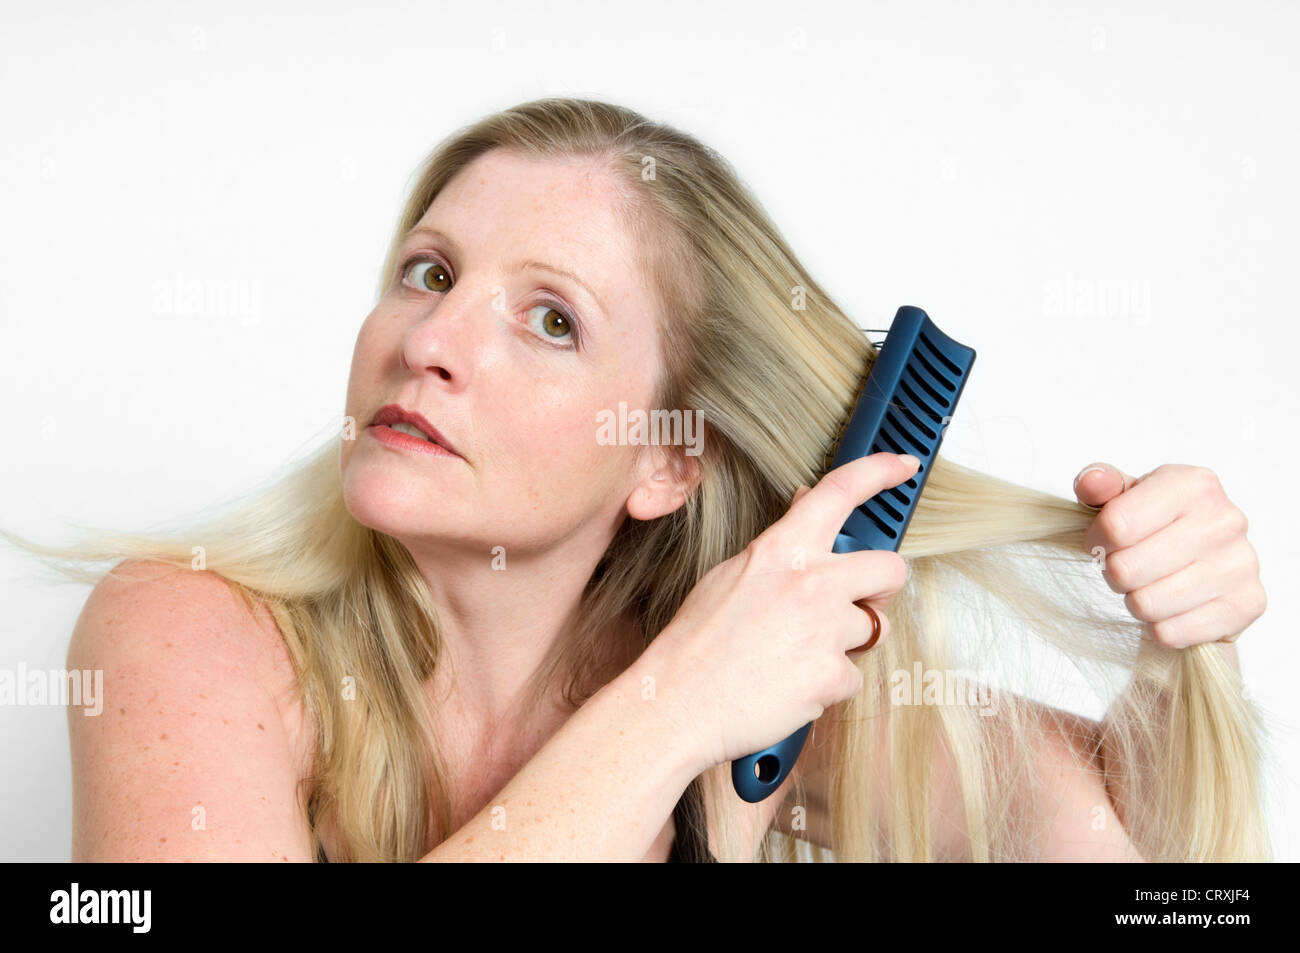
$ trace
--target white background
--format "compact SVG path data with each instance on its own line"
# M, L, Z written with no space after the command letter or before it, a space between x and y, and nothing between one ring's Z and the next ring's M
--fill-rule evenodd
M44 3L0 14L0 391L4 407L0 524L44 541L71 542L71 524L137 529L194 513L251 488L337 427L355 333L371 307L382 256L413 169L440 138L487 113L547 94L605 97L696 134L732 161L814 275L863 327L886 328L899 304L916 304L980 357L943 451L954 460L1068 497L1077 470L1098 459L1139 475L1167 462L1210 466L1248 517L1271 606L1237 643L1250 692L1271 717L1270 816L1278 858L1300 860L1300 832L1284 808L1297 800L1296 553L1294 407L1300 154L1300 11L1290 3L689 3L250 3ZM0 860L66 860L70 850L70 775L63 708L0 707ZM88 588L48 582L32 561L0 545L4 621L0 668L59 668Z

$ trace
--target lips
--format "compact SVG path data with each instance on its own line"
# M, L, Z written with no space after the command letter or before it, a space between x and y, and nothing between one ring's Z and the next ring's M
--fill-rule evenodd
M410 411L397 404L389 404L381 408L372 421L371 426L391 426L395 424L404 423L418 430L433 443L460 457L460 452L441 433L420 414Z

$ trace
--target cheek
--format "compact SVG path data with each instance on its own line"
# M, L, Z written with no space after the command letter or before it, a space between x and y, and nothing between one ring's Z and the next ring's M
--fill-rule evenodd
M547 470L574 470L591 464L596 409L572 394L541 398L535 392L523 399L529 408L529 413L507 415L510 441L521 449L527 447L527 454L521 453L518 458L521 464Z
M383 325L372 312L362 324L354 344L345 398L345 414L353 417L357 437L369 422L360 417L367 408L368 403L378 392L377 387L381 382L385 357L395 345L385 339ZM350 454L350 441L345 440L342 452L341 463L345 467Z
M503 414L499 417L505 428L497 434L499 445L509 460L515 477L511 481L531 508L556 507L558 500L567 500L560 507L587 506L597 502L601 489L613 483L612 473L619 466L618 455L627 448L599 445L597 441L597 412L605 405L588 395L559 390L540 394L535 390L522 399L528 413Z
M350 373L350 379L353 383L371 378L378 374L381 359L385 348L392 349L398 342L386 340L385 324L373 312L362 324L354 344Z
M386 324L372 314L362 325L354 344L349 373L346 397L347 413L355 416L365 411L368 405L380 392L384 379L385 370L396 358L397 349L401 347L401 340L394 337L396 324L390 322Z

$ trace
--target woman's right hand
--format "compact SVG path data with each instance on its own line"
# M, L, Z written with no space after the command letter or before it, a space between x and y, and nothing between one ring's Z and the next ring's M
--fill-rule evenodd
M668 626L654 640L636 664L643 679L653 677L655 702L697 752L702 770L761 751L815 720L830 706L858 694L864 680L848 652L868 642L874 629L870 616L857 603L867 602L880 616L882 642L891 630L883 610L906 583L907 567L902 557L891 551L832 552L833 543L853 509L877 494L914 476L918 467L899 455L882 452L858 458L828 472L813 488L800 487L787 512L734 557L714 567L693 588Z

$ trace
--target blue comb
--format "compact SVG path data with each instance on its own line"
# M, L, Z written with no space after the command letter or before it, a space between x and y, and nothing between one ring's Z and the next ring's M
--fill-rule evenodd
M910 453L921 461L916 475L898 486L886 489L853 510L831 548L836 553L870 550L898 551L977 354L941 332L922 309L905 305L898 310L843 435L829 470L859 457L881 452ZM780 785L793 767L812 726L811 722L774 746L732 762L733 786L741 798L750 803L762 801Z

